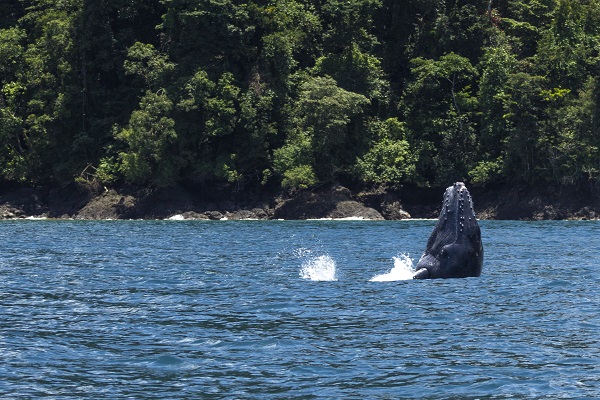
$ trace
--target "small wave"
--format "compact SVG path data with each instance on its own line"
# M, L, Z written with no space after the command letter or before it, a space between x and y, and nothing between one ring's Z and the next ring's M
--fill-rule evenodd
M308 259L301 265L300 272L300 276L304 279L315 281L337 281L336 272L336 265L334 260L328 255L321 255L316 257Z
M393 257L394 265L392 269L388 272L384 274L378 275L370 279L371 282L396 281L401 280L410 280L415 272L414 268L413 263L409 256L405 254L403 254L397 257Z

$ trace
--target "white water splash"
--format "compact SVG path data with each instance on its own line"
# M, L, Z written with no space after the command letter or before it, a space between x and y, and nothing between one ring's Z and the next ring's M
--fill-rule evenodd
M397 257L393 257L394 263L394 267L388 272L384 274L378 275L370 279L371 282L396 281L401 280L410 280L415 272L414 268L413 263L409 256L405 254L403 254Z
M300 276L304 279L315 281L337 281L336 272L336 265L334 260L328 255L320 255L320 256L309 258L302 263L300 270Z

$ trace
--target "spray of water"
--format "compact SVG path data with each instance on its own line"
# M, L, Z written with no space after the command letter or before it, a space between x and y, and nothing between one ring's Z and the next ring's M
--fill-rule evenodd
M316 257L310 257L303 262L300 269L300 275L303 279L315 281L337 281L336 272L336 265L334 260L328 255L321 255Z
M415 272L413 264L411 259L406 253L401 255L393 258L394 262L393 268L388 272L384 274L378 275L370 279L371 282L395 281L402 280L410 280Z

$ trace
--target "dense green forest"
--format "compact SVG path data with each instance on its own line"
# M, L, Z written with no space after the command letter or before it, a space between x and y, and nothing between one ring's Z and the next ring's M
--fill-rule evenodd
M160 187L179 182L229 182L239 188L269 184L301 188L336 181L365 184L410 183L423 186L444 185L457 179L480 185L509 181L600 184L600 0L286 0L254 1L214 0L7 0L0 2L0 181L39 185L63 183L75 179L94 179L106 185L122 183Z

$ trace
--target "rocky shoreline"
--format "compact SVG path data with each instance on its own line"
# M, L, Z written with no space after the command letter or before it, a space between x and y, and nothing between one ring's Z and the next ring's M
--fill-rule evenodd
M340 185L332 185L316 189L290 192L283 191L261 192L238 192L228 187L212 186L192 189L181 186L153 190L146 188L121 187L117 188L107 188L97 184L73 182L58 188L0 188L0 219L45 218L93 220L124 219L238 220L243 219L267 220L274 219L294 220L313 219L342 219L397 220L411 218L437 218L444 188L419 188L410 186L351 189ZM600 219L600 191L591 187L561 187L514 185L507 185L483 188L474 187L470 189L479 219L526 220Z

